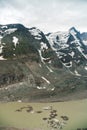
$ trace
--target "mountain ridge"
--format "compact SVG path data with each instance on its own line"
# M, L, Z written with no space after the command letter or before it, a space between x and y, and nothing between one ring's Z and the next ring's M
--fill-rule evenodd
M80 33L75 27L70 28L68 31L64 32L60 32L45 34L41 31L35 27L31 28L27 28L24 26L20 24L10 24L8 25L0 25L0 66L1 64L0 71L0 88L1 100L19 100L17 99L27 100L35 98L39 98L56 97L57 95L57 98L72 93L77 93L82 90L86 90L87 78L87 55L86 34L86 32L84 37L84 33Z

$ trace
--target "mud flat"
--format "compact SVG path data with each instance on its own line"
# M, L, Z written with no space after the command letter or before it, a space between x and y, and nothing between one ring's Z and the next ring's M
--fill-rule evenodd
M4 103L0 103L0 130L16 130L12 128L18 128L17 130L51 130L51 126L47 123L50 123L48 122L53 110L56 110L53 112L56 112L56 116L53 118L59 121L60 123L64 123L62 127L62 130L77 130L78 128L83 129L83 128L87 128L87 99L82 99L84 100L68 101L62 102L42 103L32 103L14 102ZM63 118L63 117L67 117L65 121ZM54 129L57 130L59 129ZM51 120L53 120L52 118Z

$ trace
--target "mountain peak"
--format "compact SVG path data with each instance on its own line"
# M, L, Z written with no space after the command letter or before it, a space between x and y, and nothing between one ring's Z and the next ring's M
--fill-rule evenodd
M73 31L78 32L76 28L75 27L71 27L69 30L69 31Z
M1 28L5 29L4 28L10 29L8 28L21 28L21 29L25 28L24 25L17 23L13 24L0 25L0 29Z

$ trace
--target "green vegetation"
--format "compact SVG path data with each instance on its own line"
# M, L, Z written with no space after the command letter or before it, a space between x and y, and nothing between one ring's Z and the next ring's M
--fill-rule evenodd
M61 116L67 116L69 119L66 123L64 127L63 126L63 130L77 130L77 128L87 128L87 99L83 99L85 100L71 101L66 102L44 103L20 103L16 102L6 103L0 103L0 126L9 127L23 128L36 129L36 128L44 130L48 130L50 129L49 126L47 128L47 122L42 119L44 118L48 118L50 113L50 111L48 110L44 110L43 107L50 106L54 107L52 108L56 110L57 110L57 116L56 118L60 120L58 121L62 121ZM27 106L32 106L33 110L31 113L27 111ZM21 111L17 111L23 108L24 107L26 108Z

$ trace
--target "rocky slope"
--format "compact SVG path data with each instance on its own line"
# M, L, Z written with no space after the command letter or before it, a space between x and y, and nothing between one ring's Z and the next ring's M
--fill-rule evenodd
M50 99L54 98L59 99L59 98L67 95L73 93L77 93L79 92L87 89L86 85L87 83L87 42L86 33L82 33L78 32L73 26L69 31L65 32L61 32L51 33L45 35L43 32L36 28L27 28L20 24L10 24L8 25L0 25L0 100L9 101L20 100L27 101L31 100L47 98Z
M86 41L85 39L85 44L83 39L82 36L84 34L80 34L80 32L78 32L74 27L72 28L67 32L59 32L48 35L47 37L50 43L51 47L55 52L57 56L63 65L64 66L73 74L79 76L84 76L84 78L87 74L87 47ZM82 67L82 69L78 70L79 67Z

